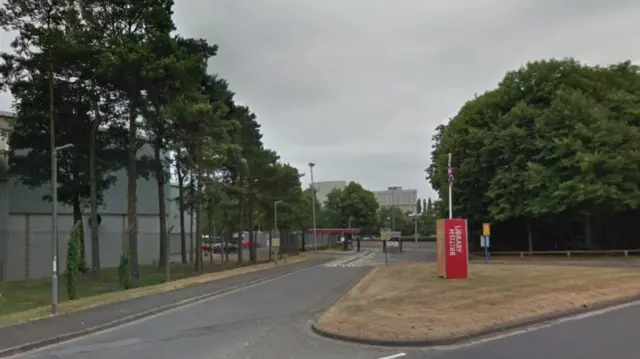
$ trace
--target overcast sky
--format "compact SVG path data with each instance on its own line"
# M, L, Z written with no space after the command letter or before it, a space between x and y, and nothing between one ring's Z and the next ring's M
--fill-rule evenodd
M282 158L306 173L305 184L309 179L308 162L315 162L314 179L318 181L338 180L357 181L373 191L392 185L418 189L421 197L435 195L424 179L424 169L428 166L433 128L456 114L462 104L475 94L495 86L505 72L534 59L571 56L585 62L603 64L640 58L640 2L628 0L270 0L176 0L176 23L183 36L203 37L220 46L219 54L211 63L211 70L228 79L240 102L250 106L262 125L266 145L278 151ZM12 99L6 94L0 96L0 110L8 110ZM5 33L0 41L5 51L9 40Z

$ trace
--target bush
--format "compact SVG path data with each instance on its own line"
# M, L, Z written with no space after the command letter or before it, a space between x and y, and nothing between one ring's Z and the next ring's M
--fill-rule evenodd
M82 227L77 224L72 228L68 243L67 264L66 269L67 295L69 300L73 300L77 298L77 278L81 271L83 265L81 247L81 232Z
M131 271L132 273L131 257L129 253L121 254L120 260L120 264L118 268L118 276L119 282L121 287L126 290L132 288L132 276Z

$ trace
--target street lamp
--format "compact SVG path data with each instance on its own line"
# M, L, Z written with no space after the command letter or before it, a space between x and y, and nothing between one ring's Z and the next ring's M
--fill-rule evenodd
M277 205L283 201L279 200L274 202L274 236L277 232L278 234L278 239L279 237L278 224L277 209ZM278 261L278 254L280 246L275 252L275 258L276 264ZM270 247L269 249L270 253L269 255L271 256L272 247L272 243L270 241Z
M417 243L418 241L418 218L419 214L417 213L412 213L414 214L410 214L409 216L414 218L414 242Z
M58 280L59 276L58 249L58 198L57 187L58 189L57 168L58 164L57 160L58 152L67 149L73 148L75 146L71 143L51 148L51 185L52 223L51 227L52 235L52 267L51 290L52 313L57 315L58 309ZM21 157L26 157L34 149L28 148L14 150L14 155Z
M278 231L278 222L277 209L277 205L282 202L284 202L281 200L279 200L274 202L274 230L277 231Z
M63 150L68 149L73 147L73 144L67 144L52 148L51 160L52 166L51 171L52 213L52 246L53 250L52 273L52 313L57 315L58 299L58 220L58 214L57 201L58 203L57 189L58 185L57 180L57 152Z
M310 171L310 179L312 194L312 211L313 225L313 229L314 233L313 234L314 254L317 255L317 249L316 226L316 206L315 202L316 192L314 184L313 173L313 169L315 165L315 163L311 162L307 165L309 165Z

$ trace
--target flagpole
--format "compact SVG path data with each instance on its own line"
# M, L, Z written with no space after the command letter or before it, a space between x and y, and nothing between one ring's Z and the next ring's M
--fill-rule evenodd
M452 181L450 180L448 181L449 185L448 191L449 213L449 218L451 219L453 218L452 203ZM452 155L450 152L448 155L448 168L451 168L451 161Z

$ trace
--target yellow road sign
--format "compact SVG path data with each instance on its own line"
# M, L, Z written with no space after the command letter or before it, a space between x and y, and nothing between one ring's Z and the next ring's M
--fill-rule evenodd
M483 236L490 236L490 223L483 223Z
M271 239L273 240L272 241L271 243L272 247L280 247L280 238L276 237L275 237Z

